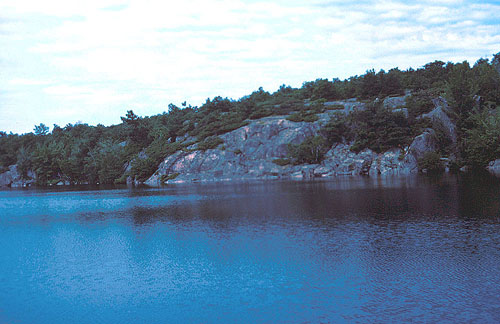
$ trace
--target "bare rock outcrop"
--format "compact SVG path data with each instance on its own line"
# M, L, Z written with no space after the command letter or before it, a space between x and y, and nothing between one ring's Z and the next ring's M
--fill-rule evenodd
M301 178L308 179L315 177L323 177L347 175L371 175L408 174L418 172L417 161L425 152L437 149L430 130L416 137L409 147L402 149L395 149L379 154L367 149L357 153L351 151L348 143L335 144L326 154L321 164L292 165L280 165L273 162L278 159L286 158L288 154L288 143L299 144L308 137L317 135L322 125L329 120L329 113L318 114L319 120L313 123L288 121L284 116L272 116L253 121L247 125L220 136L225 141L216 148L203 151L197 150L195 145L167 157L160 165L157 171L145 183L153 186L161 184L166 180L173 182L212 181L255 179Z
M23 187L28 186L34 183L35 175L32 171L28 172L29 180L23 179L17 169L17 165L9 165L9 170L5 172L0 174L0 187Z

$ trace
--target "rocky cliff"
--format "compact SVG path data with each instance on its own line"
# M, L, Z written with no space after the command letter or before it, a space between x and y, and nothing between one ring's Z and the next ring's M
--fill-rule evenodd
M253 121L245 126L220 136L225 141L216 148L203 151L195 149L194 145L186 150L179 151L165 159L154 174L144 183L155 186L165 182L217 181L241 179L266 179L327 177L343 175L369 175L408 174L418 172L417 160L427 152L437 150L431 128L414 138L412 144L403 149L394 149L378 154L368 149L355 153L351 151L349 143L334 144L327 153L321 164L287 165L278 165L272 161L288 157L288 143L299 144L309 136L317 135L322 126L329 120L331 112L318 114L319 119L315 122L294 122L287 120L285 116L272 116ZM364 109L365 104L352 100L327 103L326 108L330 105L345 105L344 113L349 113L354 109ZM444 112L446 108L441 101L435 101L436 108L429 117L441 119L449 118ZM396 97L383 104L389 109L404 109L404 97ZM453 128L446 123L451 132L455 132Z

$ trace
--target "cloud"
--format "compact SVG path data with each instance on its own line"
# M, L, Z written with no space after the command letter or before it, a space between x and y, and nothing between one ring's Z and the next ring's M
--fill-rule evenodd
M136 109L139 114L150 115L164 111L169 102L179 103L185 100L196 105L203 103L206 98L218 95L240 98L261 86L272 91L284 83L299 87L302 82L322 77L347 77L373 68L378 69L417 67L436 59L456 61L472 60L498 52L500 41L500 6L494 2L440 0L413 2L391 0L346 2L342 1L251 1L235 0L150 1L92 0L83 2L74 0L49 0L42 2L19 0L14 3L0 3L0 67L2 71L0 78L0 108L4 114L7 109L24 112L18 115L9 111L9 117L20 121L29 113L40 118L56 118L60 124L63 116L70 122L80 120L94 124L99 122L108 124L117 122L126 109ZM4 119L0 124L0 129L22 131L31 129L31 125L23 129Z

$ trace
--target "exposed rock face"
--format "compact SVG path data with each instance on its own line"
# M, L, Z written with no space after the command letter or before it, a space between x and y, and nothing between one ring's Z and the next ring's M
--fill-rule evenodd
M27 186L31 185L34 181L35 180L23 180L17 169L17 165L12 165L10 166L9 167L9 171L0 174L0 187L20 187ZM34 172L30 172L29 171L28 176L33 179L35 178Z
M160 185L162 176L178 174L176 178L168 182L205 181L218 181L236 179L310 178L346 175L371 175L406 174L417 172L417 161L425 152L435 150L432 133L428 131L416 137L412 144L404 150L395 149L379 154L367 149L357 153L351 152L349 144L336 144L327 152L325 158L321 164L306 165L289 165L281 166L272 162L276 159L288 156L288 143L300 144L308 136L317 135L321 125L329 120L329 113L319 114L320 119L313 123L288 121L282 116L273 116L254 121L245 126L220 136L225 142L217 148L204 151L179 151L165 159L160 165L158 170L145 183L149 185Z
M414 139L409 148L409 151L413 157L414 157L418 160L426 153L430 151L436 151L438 148L435 141L434 136L434 132L432 129L428 129Z
M272 162L275 159L287 157L289 143L300 143L309 136L315 135L321 127L319 123L328 120L328 114L322 114L320 120L314 123L301 122L297 123L289 121L281 116L273 116L254 121L248 125L220 136L224 141L224 151L219 148L202 151L195 151L189 152L179 151L165 159L155 174L147 180L146 184L153 185L157 184L162 175L178 173L180 174L174 181L216 180L243 178L277 177L299 171L301 167L279 166Z
M447 131L454 144L456 143L457 139L456 130L456 126L451 120L447 113L449 109L447 102L444 98L440 97L432 100L435 107L431 112L422 115L422 117L427 117L433 120L441 122Z

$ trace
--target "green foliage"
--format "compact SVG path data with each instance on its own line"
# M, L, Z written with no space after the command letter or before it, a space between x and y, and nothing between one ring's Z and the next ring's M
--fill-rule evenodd
M288 120L294 122L314 122L318 120L320 118L312 111L302 111L291 114L285 118Z
M206 138L203 142L198 143L198 144L195 149L195 150L199 150L204 151L210 149L214 149L221 144L225 143L224 142L221 138L216 136Z
M334 143L339 143L343 142L344 137L349 136L349 128L347 120L345 115L341 113L334 113L331 117L328 123L321 128L321 134L325 137L328 144L331 145Z
M100 125L95 127L80 123L63 126L54 125L51 134L46 124L35 125L34 132L23 135L0 133L0 172L8 170L9 166L17 163L19 172L25 178L34 171L40 185L47 185L62 180L72 183L104 183L123 182L128 175L144 180L152 174L165 157L198 143L197 148L203 150L216 147L223 142L218 136L246 125L249 120L274 115L287 115L288 120L312 122L318 119L317 114L329 110L344 110L342 105L324 106L326 101L357 97L366 102L392 95L402 95L405 89L412 89L412 95L407 99L408 119L401 113L388 112L379 104L370 105L366 111L357 111L347 116L336 114L321 130L321 138L309 139L300 145L292 146L292 162L320 160L325 148L337 142L352 142L354 152L368 148L380 153L390 148L407 146L415 135L430 127L434 129L439 155L457 156L460 162L475 167L483 167L491 160L499 157L498 115L494 110L500 107L500 52L490 61L480 58L471 69L467 62L457 64L434 61L417 69L380 71L370 70L363 75L343 80L319 79L304 83L299 89L284 85L272 94L261 88L238 100L219 97L208 99L201 107L192 107L184 102L180 107L170 104L166 113L149 117L140 117L131 110L127 111L120 124L107 127ZM450 105L449 115L457 125L457 140L452 140L443 125L425 118L415 118L433 109L432 99L444 94ZM124 167L132 160L130 173L124 175Z
M366 110L353 112L349 117L351 126L356 132L354 142L351 148L354 152L358 152L366 148L368 148L378 153L381 153L392 148L401 148L409 144L412 139L412 134L410 125L404 114L400 112L392 112L382 107L382 104L373 104Z
M471 113L474 106L474 96L477 92L477 84L473 82L473 75L470 67L467 62L462 62L464 63L457 64L451 69L446 86L446 97L450 106L452 107L456 121L460 124L463 124L463 121L468 118L469 114Z
M121 146L119 144L115 143L108 139L98 144L89 154L86 158L86 162L85 169L91 183L112 184L123 175L124 167L123 151Z
M332 100L338 98L338 95L335 87L333 83L328 81L327 79L317 79L314 83L312 91L311 99L314 100L321 99Z
M323 99L328 100L333 100L338 98L339 96L336 88L334 82L331 82L326 79L316 79L315 81L305 82L304 81L301 91L305 98L311 98L311 100Z
M432 100L434 96L433 96L431 92L424 90L419 90L421 91L414 92L411 96L407 97L406 102L406 107L408 111L408 115L409 119L413 121L419 116L426 113L430 112L434 107Z
M18 152L17 157L17 169L22 179L26 180L29 179L28 174L31 169L32 171L32 156L28 150L24 147L21 147Z
M261 108L250 114L249 118L253 120L263 118L272 115L272 111L270 109L266 108Z
M327 142L325 140L322 136L312 136L305 139L302 143L298 144L289 144L288 147L289 155L294 164L305 164L303 163L314 164L321 163L328 148Z
M472 69L472 74L474 79L474 83L477 84L477 92L481 97L481 103L489 103L495 106L500 102L500 72L496 69L494 64L489 64L488 59L481 59L477 61Z
M372 69L367 71L365 75L360 78L359 85L356 89L357 95L361 98L368 99L366 98L384 97L391 95L400 95L404 93L401 81L402 77L402 72L397 69L393 69L386 73L383 69L377 73Z
M450 71L454 64L449 63L445 65L445 63L441 61L435 61L424 65L424 67L416 70L411 69L407 70L402 78L403 83L406 88L413 90L430 90L439 92L443 90Z
M128 110L126 117L121 117L122 120L125 126L126 132L129 142L129 146L136 148L132 151L140 151L141 148L149 145L153 139L150 135L147 124L147 120L142 119L138 116L134 114L132 110Z
M444 170L444 166L442 161L441 160L441 156L436 152L426 152L422 158L418 160L418 165L419 171L424 172L431 174L443 172Z
M324 99L317 99L319 100L315 100L310 103L309 108L312 111L316 113L323 113L326 109L325 105L323 104L327 101Z
M447 130L445 126L441 121L437 120L432 120L432 129L434 129L434 139L438 147L438 152L442 155L447 155L451 153L453 141L450 135L449 130Z
M34 134L38 136L40 136L47 135L49 132L49 127L48 127L44 124L42 123L37 126L38 125L35 125L34 130Z
M472 115L469 120L473 125L466 133L464 137L464 162L468 165L474 168L484 168L491 161L500 158L500 109L492 112L486 111Z
M166 174L161 176L161 182L164 183L170 180L172 180L176 178L181 174L179 173L173 173L169 174Z
M140 154L132 160L130 175L138 180L142 182L146 180L157 170L159 165L165 157L169 156L195 143L192 142L169 142L163 138L159 137L154 141L145 149L143 154Z
M61 159L61 156L63 148L61 143L51 142L47 144L39 144L35 150L32 163L33 168L37 175L37 184L42 185L48 185L52 180L56 179L60 179L61 175L61 168L59 163Z
M290 159L279 158L277 159L272 160L273 163L280 166L285 166L291 164L291 163Z

